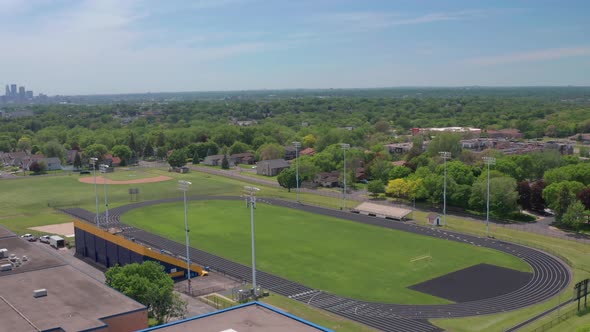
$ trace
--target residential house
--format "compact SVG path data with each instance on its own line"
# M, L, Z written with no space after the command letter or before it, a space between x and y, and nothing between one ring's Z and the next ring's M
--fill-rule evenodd
M257 167L256 169L258 175L275 176L285 169L289 168L290 164L286 160L282 159L274 159L272 160L266 160L260 161L256 163Z
M574 150L573 145L573 144L567 142L567 143L555 141L549 141L544 144L543 148L549 150L556 150L561 153L559 154L566 155L572 155Z
M235 164L254 164L255 160L255 158L253 154L249 152L245 152L247 153L239 153L230 155L230 157L231 161Z
M365 181L369 178L368 177L365 171L365 168L361 167L359 167L355 169L355 180L358 181Z
M285 154L284 159L287 160L291 160L296 158L296 148L293 146L285 146Z
M311 156L315 155L315 149L308 147L310 148L306 148L300 151L299 154L301 156Z
M111 154L105 154L103 157L103 164L105 164L109 166L110 167L115 167L120 166L121 162L121 160L119 157L115 157Z
M223 154L220 154L216 155L212 155L205 157L205 158L202 163L205 165L212 166L221 166L224 156ZM235 165L235 164L233 160L234 159L228 158L229 165L230 167Z
M50 157L52 158L45 158L41 160L44 162L45 162L48 171L61 170L62 168L61 162L59 158L55 157Z
M327 187L329 188L334 187L338 187L340 183L340 172L338 171L333 171L331 172L322 172L317 174L314 179L314 182L323 187Z
M489 139L484 139L478 138L476 139L471 139L461 140L461 142L462 148L472 150L479 151L492 147L493 142Z
M74 149L70 150L67 150L66 153L66 164L72 164L74 163L76 154L80 152L79 151Z
M406 143L396 143L388 144L384 145L385 149L387 149L388 152L392 154L403 154L407 153L411 150L413 146L413 142L408 142Z

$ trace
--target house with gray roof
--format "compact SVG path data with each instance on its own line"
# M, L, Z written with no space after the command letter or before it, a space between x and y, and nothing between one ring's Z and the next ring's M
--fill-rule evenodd
M256 167L258 175L271 176L275 176L285 169L290 167L290 163L283 159L274 159L272 160L265 160L257 162Z

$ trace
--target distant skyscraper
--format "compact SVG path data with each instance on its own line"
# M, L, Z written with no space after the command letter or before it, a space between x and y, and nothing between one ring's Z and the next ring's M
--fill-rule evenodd
M15 84L11 84L11 94L9 94L13 97L16 97L18 95L17 92L17 85Z
M24 100L26 96L26 91L24 86L20 86L19 89L18 95L19 99Z
M9 85L6 85L5 91L5 95L6 97L10 96L10 89Z
M33 99L34 95L33 96L33 92L32 90L28 90L27 92L26 90L26 98L29 99Z

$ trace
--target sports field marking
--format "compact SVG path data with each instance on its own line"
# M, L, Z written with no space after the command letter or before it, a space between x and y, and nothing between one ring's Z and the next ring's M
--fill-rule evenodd
M409 261L411 262L415 262L421 260L427 259L431 259L431 256L429 255L422 255L424 256L419 256L414 258Z
M106 184L134 184L151 183L167 181L172 179L171 177L163 176L156 176L158 177L145 178L141 179L125 180L114 180L106 179ZM80 178L79 181L83 183L92 184L94 183L94 177L91 176L89 177ZM96 178L96 184L104 184L105 180L101 175Z

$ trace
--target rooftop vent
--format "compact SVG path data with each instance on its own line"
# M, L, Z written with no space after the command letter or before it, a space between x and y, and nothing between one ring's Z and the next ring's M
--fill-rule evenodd
M34 290L33 295L36 298L47 296L47 290L45 289L36 289L38 290Z

